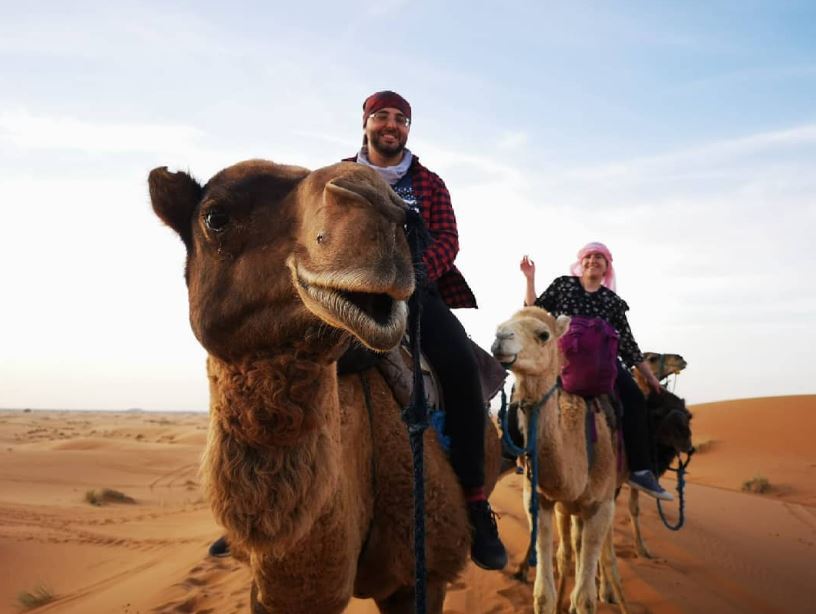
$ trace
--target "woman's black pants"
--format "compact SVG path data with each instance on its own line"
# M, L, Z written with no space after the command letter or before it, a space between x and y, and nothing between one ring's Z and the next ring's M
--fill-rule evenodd
M648 417L645 398L630 372L619 361L615 388L623 407L623 432L628 464L630 471L646 470L653 470L650 455Z

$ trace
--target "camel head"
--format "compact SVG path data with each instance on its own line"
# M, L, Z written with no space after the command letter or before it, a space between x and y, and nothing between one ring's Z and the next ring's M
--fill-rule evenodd
M670 375L678 373L687 367L687 363L680 354L662 354L651 352L645 352L644 357L650 369L658 380L662 380Z
M351 335L373 350L387 350L398 343L405 331L408 300L414 288L413 266L403 228L405 220L404 204L374 170L359 164L341 163L314 171L253 159L224 169L202 186L185 172L171 173L164 167L153 169L148 179L154 212L178 233L187 248L186 278L193 332L209 353L226 360L254 354L274 353L285 347L296 347L336 357Z
M555 378L560 368L560 358L556 340L569 329L570 318L566 316L553 317L545 310L538 307L527 307L517 312L510 320L500 324L497 328L495 339L491 347L492 354L503 366L518 375L531 376L539 376L550 374Z
M659 446L669 449L675 453L688 452L692 449L692 442L691 423L692 415L686 406L685 400L668 391L664 391L659 395L651 395L647 400L647 407L655 427L653 435L655 441Z

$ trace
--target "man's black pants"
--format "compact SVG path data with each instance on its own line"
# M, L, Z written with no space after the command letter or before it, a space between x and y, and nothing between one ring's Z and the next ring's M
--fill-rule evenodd
M484 440L486 409L482 394L477 364L471 347L471 343L462 325L435 289L428 289L422 308L420 339L421 348L440 380L446 414L446 434L451 438L451 462L463 488L474 488L484 486Z

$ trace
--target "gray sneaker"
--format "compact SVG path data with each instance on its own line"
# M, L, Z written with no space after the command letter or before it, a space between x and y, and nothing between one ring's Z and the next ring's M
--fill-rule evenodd
M674 497L671 493L662 488L651 470L642 470L640 471L632 472L628 480L628 485L632 488L639 490L655 498L666 501L673 501Z

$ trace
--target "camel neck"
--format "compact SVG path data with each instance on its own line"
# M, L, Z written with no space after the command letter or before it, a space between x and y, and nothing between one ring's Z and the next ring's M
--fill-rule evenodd
M546 376L544 377L531 377L527 378L521 377L517 377L517 386L515 398L532 404L537 402L545 396L555 385L557 380L555 376Z
M297 354L280 354L271 356L253 357L234 362L226 362L211 356L208 361L212 411L225 430L237 438L253 445L268 446L292 446L311 439L317 431L325 427L333 408L337 410L337 380L335 363L321 364L306 356Z

